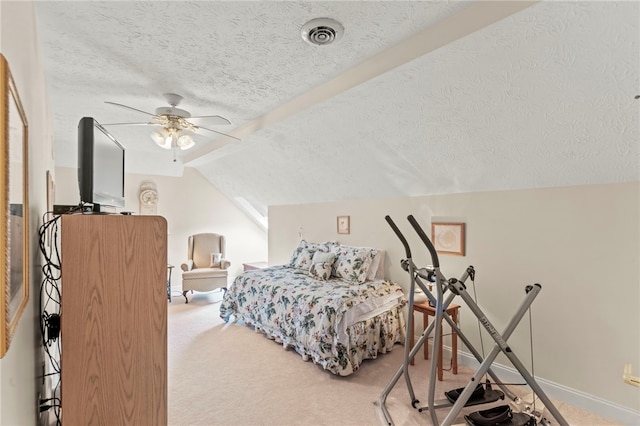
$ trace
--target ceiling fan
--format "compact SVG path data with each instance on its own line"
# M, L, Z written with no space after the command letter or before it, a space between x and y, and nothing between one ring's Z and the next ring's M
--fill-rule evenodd
M207 119L208 125L230 125L230 121L223 117L216 115L192 117L190 113L183 109L177 108L183 97L177 94L171 93L165 93L164 96L170 106L156 108L155 113L151 113L125 105L109 101L105 101L105 103L136 111L151 116L152 120L148 122L113 123L103 124L103 126L130 125L148 125L161 127L161 129L154 131L150 134L151 139L159 146L165 149L178 148L185 150L193 147L195 144L191 135L201 129L238 140L241 140L234 136L192 123L189 119Z

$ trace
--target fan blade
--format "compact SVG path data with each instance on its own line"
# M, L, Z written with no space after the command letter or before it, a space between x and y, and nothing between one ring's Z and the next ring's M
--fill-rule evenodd
M105 101L105 103L117 106L128 109L136 111L152 116L156 117L156 114L154 114L137 109L132 107L117 103L108 101Z
M230 125L231 123L229 120L223 117L216 115L213 115L209 116L201 116L191 117L188 119L207 119L208 124L211 125Z
M216 133L221 135L229 137L237 140L240 141L241 139L231 135L216 131L217 130L214 130L199 126L197 126L199 130L200 129L201 129Z
M144 125L148 126L149 125L153 126L156 125L161 125L159 124L158 124L150 122L129 122L125 123L107 123L105 124L101 123L102 126L111 126L130 125Z

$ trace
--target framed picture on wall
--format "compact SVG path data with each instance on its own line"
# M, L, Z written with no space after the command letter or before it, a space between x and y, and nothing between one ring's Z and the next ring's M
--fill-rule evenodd
M432 227L431 239L435 248L438 253L456 255L461 256L465 255L465 223L433 222Z
M0 149L3 155L0 164L0 187L4 188L0 201L0 232L3 236L3 242L0 246L2 285L0 292L0 359L4 356L8 350L19 320L27 304L29 293L29 239L28 154L28 130L27 119L5 57L0 54Z
M338 216L337 219L337 233L340 234L349 234L350 232L350 216Z

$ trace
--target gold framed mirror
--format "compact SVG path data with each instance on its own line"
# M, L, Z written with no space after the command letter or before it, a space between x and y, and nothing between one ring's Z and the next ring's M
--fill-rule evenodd
M8 350L20 317L26 306L29 294L29 223L28 214L29 210L28 195L28 123L5 56L0 54L0 148L3 153L0 176L0 187L4 189L0 202L0 234L3 239L0 249L2 280L2 289L0 289L0 358L4 356Z

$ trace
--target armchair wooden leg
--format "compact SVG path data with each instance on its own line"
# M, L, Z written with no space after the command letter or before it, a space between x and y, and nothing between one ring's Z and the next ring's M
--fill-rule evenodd
M183 291L183 295L185 299L185 303L188 304L189 302L187 296L188 289L187 291Z

